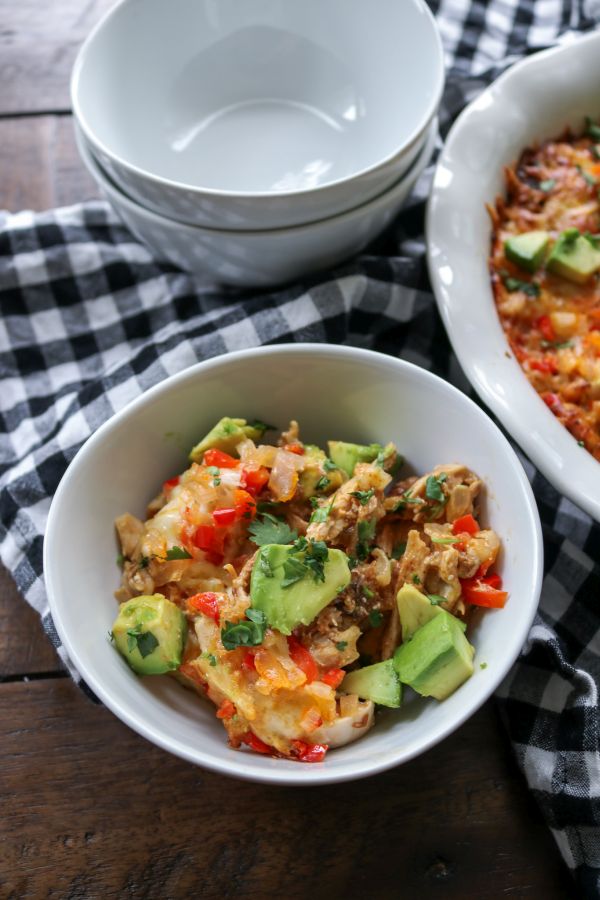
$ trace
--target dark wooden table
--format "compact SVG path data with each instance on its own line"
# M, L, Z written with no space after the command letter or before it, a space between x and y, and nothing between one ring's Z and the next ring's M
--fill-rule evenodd
M385 774L352 784L308 789L257 786L214 775L175 759L142 740L104 708L93 705L70 681L32 611L19 596L7 572L0 573L0 898L87 898L256 897L474 898L525 897L550 899L574 895L554 843L514 763L493 702L489 702L455 734L417 760ZM0 0L0 209L43 208L95 198L95 188L76 156L69 111L68 76L77 46L110 3L105 0Z

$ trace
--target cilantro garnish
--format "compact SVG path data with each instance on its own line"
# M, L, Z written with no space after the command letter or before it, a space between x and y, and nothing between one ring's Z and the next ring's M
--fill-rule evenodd
M585 135L591 137L595 141L600 141L600 125L594 123L590 116L585 116Z
M322 467L325 472L330 472L336 470L339 468L331 459L327 458L322 462Z
M305 553L304 562L312 574L315 581L325 582L324 565L329 553L326 543L323 541L311 541L308 548Z
M329 507L324 506L315 508L310 518L310 523L323 523L327 520L329 513Z
M118 554L116 560L117 566L121 568L122 568L126 559L126 557L122 554Z
M428 594L427 596L430 604L436 606L446 602L446 598L440 595L434 594Z
M383 614L378 610L372 610L369 614L369 622L372 627L376 627L380 625L383 619Z
M341 652L342 651L346 649L348 642L346 641L340 641L335 644L337 650Z
M371 599L374 597L374 593L372 589L365 585L364 586L363 584L362 589L364 595L367 599Z
M480 669L482 669L482 670L487 668L487 662L483 662L481 663L480 664Z
M307 573L307 569L302 560L294 556L289 556L285 561L283 567L284 578L281 582L281 587L286 588L303 579Z
M576 165L576 168L581 176L589 186L595 187L597 183L595 178L589 173L579 165Z
M578 441L577 442L578 446L583 447L585 447L585 442L581 440L580 440Z
M365 506L368 502L374 495L374 489L370 489L366 491L357 491L351 492L351 496L357 498L362 506Z
M139 624L127 631L127 648L129 652L132 652L136 646L143 659L152 653L160 643L152 632L141 632L142 626L143 625Z
M166 556L162 558L168 561L178 560L185 559L191 559L192 555L186 550L178 546L173 546L167 550Z
M545 192L549 192L555 187L556 183L555 179L550 179L543 180L539 184L539 189Z
M148 567L150 560L151 559L147 556L142 556L140 559L139 564L138 564L140 569L143 569Z
M594 234L590 232L585 232L584 236L592 245L596 249L600 249L600 234Z
M285 521L268 513L264 513L260 519L258 517L249 527L249 539L258 546L262 546L266 544L288 544L296 540L298 536L296 531L290 528Z
M561 349L568 348L574 346L574 342L571 340L560 341L558 340L551 341L545 340L541 340L540 345L542 349Z
M266 577L270 578L274 577L272 567L267 557L262 553L259 558L259 567L261 571Z
M275 427L256 419L249 423L250 427L260 431L263 435L267 431L275 430Z
M401 542L394 545L392 551L392 559L399 559L404 553L406 549L407 543L405 542Z
M213 486L218 486L221 484L220 471L219 467L213 466L207 466L207 472L213 476Z
M539 297L541 289L539 284L535 281L527 282L507 275L503 280L504 285L509 293L520 291L531 297Z
M242 646L256 646L262 643L267 625L267 621L264 612L250 608L246 610L246 619L236 623L226 622L225 628L221 629L221 639L225 649L232 650Z
M375 535L376 524L376 520L361 520L358 524L358 536L360 541L363 542L368 541L373 539Z
M212 668L217 666L217 659L214 655L207 652L202 654L202 658L209 660L209 664Z
M320 491L325 490L329 485L331 483L329 477L325 476L320 477L315 486L315 490Z
M419 576L415 573L412 577L412 580L414 584L420 584L421 582L421 580Z
M442 473L438 476L432 475L427 478L426 483L425 494L428 499L444 504L447 502L447 498L442 489L442 485L447 479L446 473Z

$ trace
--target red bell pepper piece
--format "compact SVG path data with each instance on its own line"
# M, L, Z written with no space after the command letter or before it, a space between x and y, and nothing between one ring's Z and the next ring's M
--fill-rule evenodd
M216 526L224 527L233 524L237 518L237 513L235 508L218 508L213 511L212 515Z
M162 486L163 493L169 493L173 488L179 484L180 480L180 476L177 476L165 481Z
M318 678L318 667L311 653L294 637L288 637L288 645L290 657L295 664L305 673L307 682L311 682Z
M240 487L246 490L251 494L257 496L268 481L270 476L269 471L265 466L258 469L243 469L241 474Z
M328 745L320 744L312 744L299 740L295 740L290 743L292 743L293 753L300 761L309 763L320 762L323 760L328 749Z
M544 374L549 374L553 375L558 373L558 367L556 361L552 358L546 356L540 360L534 359L529 359L528 364L529 368L535 371L538 371Z
M496 575L487 576L461 580L462 595L465 601L470 604L479 606L495 608L501 608L505 605L508 593L499 589L502 585L500 576Z
M289 452L293 453L297 455L305 455L305 448L301 443L297 442L291 442L293 443L286 444L283 449L287 450Z
M228 454L218 449L213 449L206 450L203 456L203 465L208 466L214 466L220 468L235 468L239 465L240 461Z
M218 595L212 592L203 592L189 597L186 604L189 612L196 613L201 613L213 619L218 625L219 621L219 614Z
M556 334L550 318L548 315L542 315L534 321L534 325L538 328L545 340L551 342L556 340Z
M255 672L256 670L254 655L251 651L246 651L242 660L242 668L248 672Z
M267 754L275 756L279 755L275 749L264 742L260 739L252 732L248 731L241 737L241 741L247 745L254 751L258 753Z
M233 717L236 713L236 709L233 703L229 699L225 699L221 704L216 713L217 718L222 719L228 719Z
M452 525L452 531L454 535L466 533L473 535L477 534L480 530L478 523L473 516L469 514L456 519Z
M346 672L340 668L331 668L322 675L320 680L324 683L335 689L340 685L345 676Z
M222 529L218 529L213 525L199 525L196 529L193 538L193 542L198 548L206 553L209 559L213 564L218 565L222 562L224 553L224 545L225 535Z
M234 492L234 502L237 518L249 520L255 516L256 512L256 503L253 497L248 491L241 489L236 489Z

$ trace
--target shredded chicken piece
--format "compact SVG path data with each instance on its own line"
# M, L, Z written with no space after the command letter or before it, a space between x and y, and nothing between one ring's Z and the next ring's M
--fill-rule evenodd
M360 462L356 467L354 475L337 490L330 501L330 510L327 519L323 522L308 524L307 537L312 540L326 541L329 545L343 549L351 555L355 555L357 544L359 540L358 525L361 521L378 522L385 514L383 491L391 481L391 476L378 466ZM365 502L352 494L361 492L365 494L373 490L372 496Z
M386 509L417 523L429 522L433 520L451 522L459 516L473 513L475 501L481 490L482 483L478 477L465 466L458 464L438 465L430 472L419 478L399 482L386 500ZM427 496L427 484L430 477L435 477L444 499L437 500ZM440 482L440 476L445 476Z
M123 556L129 559L133 559L136 554L136 550L142 538L144 531L144 523L139 519L129 513L125 513L115 519L115 524L122 551Z

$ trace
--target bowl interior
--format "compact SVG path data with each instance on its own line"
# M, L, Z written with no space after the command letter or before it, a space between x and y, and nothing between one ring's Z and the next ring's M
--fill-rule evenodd
M568 127L581 131L585 115L600 116L600 102L597 89L600 72L600 35L594 34L566 46L538 54L515 66L472 103L454 125L438 162L428 208L427 229L429 268L438 304L455 351L471 383L547 478L564 494L600 521L600 484L597 461L585 451L551 413L526 378L516 360L507 351L507 341L496 312L488 270L491 223L486 207L505 191L504 166L512 164L528 145L558 136Z
M111 13L86 44L75 68L72 97L78 117L99 147L132 166L171 181L210 190L244 193L294 192L334 182L378 164L417 137L433 114L443 79L442 55L434 21L421 0L380 0L377 17L359 0L306 0L302 4L281 0L244 0L243 5L235 0L171 0L125 0Z
M489 419L463 395L440 380L407 363L364 351L306 345L277 347L240 353L195 366L153 389L97 431L74 460L54 499L45 544L45 572L53 616L69 654L90 685L116 714L150 740L187 759L226 773L258 780L297 783L344 780L375 772L414 756L444 736L472 713L496 686L518 654L536 608L541 578L541 541L537 513L530 488L512 450ZM463 461L489 484L483 516L501 535L504 547L500 568L511 596L505 608L481 616L471 636L477 650L475 675L443 704L409 696L402 710L381 712L376 726L364 739L330 753L324 764L305 766L231 750L211 707L165 676L138 679L106 640L117 609L112 593L119 583L113 519L125 510L141 516L160 483L186 467L186 451L223 414L258 417L280 428L297 417L304 440L324 443L329 437L361 442L394 440L407 459L407 470L423 471L441 462Z

